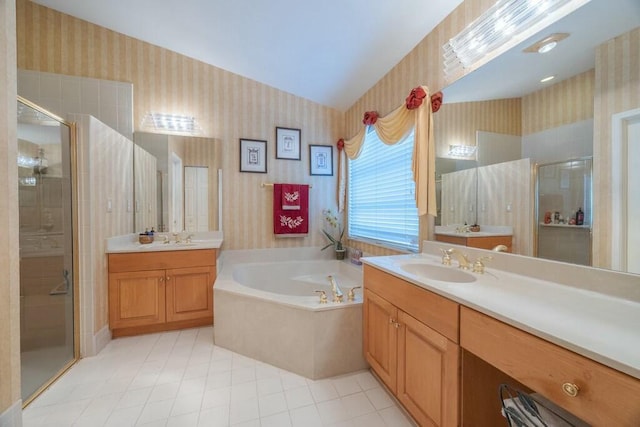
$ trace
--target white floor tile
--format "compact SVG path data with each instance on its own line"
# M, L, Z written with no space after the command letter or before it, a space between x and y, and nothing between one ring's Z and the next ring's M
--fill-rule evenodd
M81 360L22 412L24 427L143 426L272 427L383 427L414 426L372 374L367 371L321 380L309 380L301 376L213 345L213 328L169 332L112 340L99 355Z
M294 409L289 412L293 427L322 427L322 423L318 409L315 404L303 407Z
M257 381L257 391L259 396L263 396L275 393L283 392L283 388L281 380L279 375L274 378L269 378L261 379Z
M345 408L350 417L354 418L358 416L364 415L375 411L374 406L370 402L364 392L361 392L353 394L341 398Z
M351 424L355 427L387 427L382 417L376 412L373 412L368 414L357 417L351 420Z
M198 426L209 427L229 427L229 406L227 405L208 409L201 412L198 422Z
M224 387L226 388L209 389L205 391L203 397L201 406L203 410L221 406L228 406L231 401L231 387Z
M395 403L391 397L388 394L385 389L381 388L376 388L365 391L365 393L370 401L373 405L376 410L380 410L395 405Z
M196 393L194 394L190 394L179 396L174 400L173 406L171 410L170 416L173 417L200 411L203 394L201 393Z
M325 380L323 381L318 381L311 384L309 386L310 391L316 403L335 399L339 397L338 393L333 384L331 380Z
M153 389L154 388L149 387L147 388L138 389L134 390L130 390L124 393L121 397L115 408L127 408L125 407L144 405L146 404Z
M367 390L381 387L381 385L375 377L369 371L365 371L355 375L355 379L363 390Z
M398 407L394 406L382 410L378 412L388 426L399 427L414 427L414 425L405 415Z
M323 402L316 404L323 424L328 425L330 424L348 420L350 417L343 403L340 399L331 400Z
M153 402L171 399L173 399L177 396L180 384L176 382L177 383L169 383L159 384L154 387L148 397L148 402Z
M260 416L263 417L283 412L288 410L287 403L284 393L277 393L264 396L258 398L259 406Z
M230 405L230 412L229 416L230 424L232 425L248 421L255 420L259 418L259 407L257 398L251 398L251 399L234 402L232 401Z
M292 426L288 411L260 418L260 427L290 427Z
M362 390L358 382L354 376L346 376L334 379L333 380L333 384L337 391L340 396L344 396L362 391Z
M105 424L105 427L124 427L135 426L144 406L142 405L123 408L115 409L110 415Z
M168 427L194 427L198 425L198 420L199 414L197 411L192 413L185 414L178 416L173 416L168 419L166 425Z
M253 399L257 398L257 383L255 382L243 383L245 384L233 385L231 387L231 403L246 400Z
M149 403L145 405L140 416L138 420L138 424L142 424L154 421L162 420L166 420L169 416L173 405L173 400L168 400L164 401L161 401Z
M289 409L295 409L301 407L310 405L314 403L314 401L308 386L299 387L287 390L285 392L287 403Z

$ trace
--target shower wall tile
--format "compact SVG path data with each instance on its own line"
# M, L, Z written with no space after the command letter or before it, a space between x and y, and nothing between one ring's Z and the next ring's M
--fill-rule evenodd
M589 119L573 123L522 136L522 158L529 158L535 163L548 163L593 156L593 119Z
M129 83L82 77L28 70L18 70L18 94L23 97L62 117L69 113L76 113L92 115L100 120L126 137L132 140L133 134L132 118L133 112L133 85Z

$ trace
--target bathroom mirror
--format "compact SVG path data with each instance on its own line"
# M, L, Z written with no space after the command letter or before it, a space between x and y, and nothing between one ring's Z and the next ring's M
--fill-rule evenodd
M448 157L444 152L450 144L476 145L476 131L483 131L482 124L467 130L465 134L446 132L451 122L455 125L451 128L464 128L483 121L476 116L487 115L493 129L498 128L500 134L520 136L541 133L529 128L529 123L536 120L553 123L552 111L544 111L544 96L531 101L539 103L536 108L544 117L525 117L523 100L528 95L555 84L574 78L573 83L561 89L574 97L563 105L566 110L580 108L585 105L590 106L594 96L596 48L607 41L637 28L640 24L640 3L635 0L592 0L576 11L444 89L444 103L441 109L434 117L437 156ZM598 151L593 151L593 127L599 118L598 114L608 117L616 112L595 105L571 131L592 142L586 147L549 139L528 150L522 145L522 152L532 160L531 165L594 155L594 163L598 164ZM556 49L544 54L522 52L525 48L554 33L570 33L569 37L559 43ZM492 198L487 204L487 208L494 207L507 213L508 207L515 206L517 202L502 199L494 204ZM594 227L606 232L613 229L613 225L606 225L604 221L599 223L598 207L594 205ZM606 255L598 266L617 268L615 260L609 260ZM551 136L556 127L575 123L558 120L558 124L544 128L549 130ZM539 80L550 75L556 76L550 83L544 84ZM627 60L628 67L637 67L637 58L633 61ZM464 203L472 206L477 193ZM478 185L482 186L483 173L479 173ZM630 75L638 75L640 70L630 69ZM525 255L533 254L530 250L519 252ZM528 211L533 212L533 206L524 206ZM616 201L620 205L625 205L625 199ZM609 164L610 159L603 159L603 165ZM627 55L629 50L619 54ZM589 90L580 91L583 86ZM494 194L499 200L501 195ZM632 269L620 268L627 271Z
M184 230L193 232L219 230L220 214L219 187L221 183L222 146L221 142L211 138L139 132L134 132L134 216L135 232L140 232L153 227L156 231L179 232Z

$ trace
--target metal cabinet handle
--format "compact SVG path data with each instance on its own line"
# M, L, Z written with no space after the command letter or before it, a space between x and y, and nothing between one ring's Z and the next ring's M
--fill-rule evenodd
M567 382L567 383L562 384L562 388L565 394L572 397L576 397L578 394L580 389L579 388L576 384L571 383Z

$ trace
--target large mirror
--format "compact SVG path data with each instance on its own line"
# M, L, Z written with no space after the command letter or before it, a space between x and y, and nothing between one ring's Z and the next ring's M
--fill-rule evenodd
M195 232L220 230L221 210L219 195L221 182L222 144L217 140L210 138L139 132L135 132L134 137L134 221L136 232L153 229L162 232Z
M594 150L594 124L599 137L612 138L597 127L609 122L599 118L612 116L616 111L598 104L596 85L597 75L604 73L613 73L614 64L600 63L596 73L596 49L611 39L633 32L629 46L599 55L601 60L622 55L631 78L640 76L637 28L640 24L640 3L636 0L592 0L579 9L444 89L444 103L440 111L434 115L437 160L478 162L475 173L455 168L442 173L436 168L441 187L439 220L442 225L460 224L476 222L482 225L504 225L513 227L513 252L534 257L537 253L537 225L545 219L538 217L534 206L536 199L536 166L586 158L609 168L610 158L597 159L604 149ZM562 218L559 225L567 224L581 207L595 229L599 227L601 236L618 227L622 240L631 245L627 230L607 218L598 217L598 206L577 206L557 210ZM555 49L543 54L523 52L527 48L555 33L569 33L568 37L558 43ZM628 262L616 261L616 248L610 248L611 255L595 265L633 272L640 271ZM454 146L472 146L477 150L465 156L449 154ZM622 191L613 206L634 206ZM590 194L583 194L584 204L592 203ZM559 171L558 176L574 176L568 171ZM555 76L553 80L542 84L541 78ZM457 180L451 186L445 182L453 177ZM606 142L607 157L612 150ZM556 100L561 95L566 97L565 101ZM632 105L628 110L640 107Z

